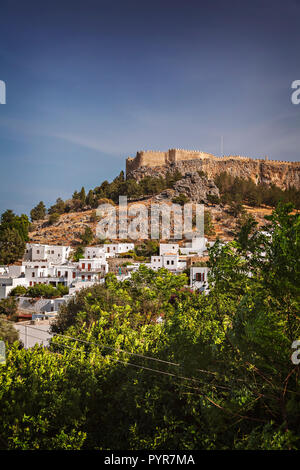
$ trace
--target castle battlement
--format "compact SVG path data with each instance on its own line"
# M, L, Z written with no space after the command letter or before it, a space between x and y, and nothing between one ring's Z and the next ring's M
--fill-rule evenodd
M236 176L243 178L250 178L257 183L260 182L272 183L282 187L294 186L300 189L300 162L289 162L269 159L267 156L263 157L256 157L252 158L240 155L230 155L218 156L202 151L173 148L166 151L146 150L138 151L135 157L128 157L126 160L126 177L139 180L145 176L163 176L168 172L172 172L176 169L183 174L195 171L204 171L208 176L212 178L224 171Z

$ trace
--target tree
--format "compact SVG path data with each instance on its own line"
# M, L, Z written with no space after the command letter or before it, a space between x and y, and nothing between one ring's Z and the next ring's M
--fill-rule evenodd
M37 220L41 220L45 218L46 214L46 208L43 202L41 200L38 205L32 209L30 213L31 219L33 221Z
M49 219L49 225L53 225L57 223L58 222L60 218L60 214L54 212L50 214Z
M1 219L0 232L9 229L13 229L17 231L21 239L25 242L29 240L28 232L30 227L30 222L27 216L24 213L20 216L15 215L12 210L8 210L2 214Z
M189 199L185 194L181 193L180 195L173 198L172 201L173 203L182 205L182 206L190 201L189 200Z
M63 214L65 210L65 203L61 198L57 198L56 203L49 208L48 213L51 214Z
M16 300L17 299L11 298L13 297L10 297L0 300L0 315L4 315L8 318L14 318L17 312L17 308L18 304Z
M300 337L299 312L300 215L292 213L292 207L280 205L266 222L263 234L253 226L250 235L251 251L242 249L238 239L224 245L218 240L210 250L210 292L206 295L190 292L185 274L177 276L164 269L155 272L143 265L128 280L120 281L112 274L106 275L105 284L83 289L63 307L52 325L55 334L48 348L38 346L25 350L14 344L7 347L7 365L0 368L1 393L0 398L0 448L5 449L63 449L166 450L243 449L247 450L300 449L299 390L298 367L290 361L292 340Z
M0 316L0 340L3 341L7 342L8 344L12 344L19 339L19 335L18 331L14 328L13 324L10 323Z
M79 262L78 261L83 258L84 258L84 248L82 246L78 246L73 255L73 261Z
M236 201L232 201L229 203L229 207L228 211L232 216L236 218L239 216L243 215L243 214L245 211L241 202Z
M90 190L86 198L86 205L90 207L91 209L94 205L94 194L92 190Z
M94 239L94 234L92 230L89 226L86 226L84 232L80 235L81 241L83 246L87 246L91 244Z
M81 204L82 209L85 206L86 202L86 194L85 189L86 188L82 187L80 192L79 193L79 197Z
M28 289L24 286L20 285L18 286L17 286L13 289L10 291L9 296L12 297L24 296L26 294L27 290Z
M212 217L210 211L206 210L204 210L204 234L208 236L213 236L215 233L214 225L213 224Z
M1 224L0 235L0 264L8 265L13 263L18 260L22 258L24 254L26 245L25 242L21 237L17 229L15 228L7 228L3 229Z

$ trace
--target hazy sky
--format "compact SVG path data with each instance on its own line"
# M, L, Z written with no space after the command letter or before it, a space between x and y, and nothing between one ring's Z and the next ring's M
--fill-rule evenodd
M27 212L42 199L48 207L58 197L67 198L83 185L87 190L115 177L125 165L125 158L142 149L166 150L173 147L202 150L220 155L220 135L224 135L224 153L297 161L300 155L300 106L291 104L291 83L300 77L300 0L253 0L249 1L143 0L54 0L47 2L28 0L0 0L0 79L7 83L7 104L0 107L0 213L8 208L18 213Z

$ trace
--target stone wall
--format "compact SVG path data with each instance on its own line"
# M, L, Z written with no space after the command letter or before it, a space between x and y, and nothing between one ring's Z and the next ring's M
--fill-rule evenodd
M135 158L127 159L126 166L126 172L127 178L132 178L139 180L146 176L165 176L167 172L173 173L178 169L183 175L200 170L205 172L209 178L213 178L217 175L223 172L242 178L251 178L256 184L260 183L275 184L284 189L293 186L300 190L300 162L295 162L277 161L259 158L257 159L241 156L231 156L217 157L203 152L189 151L176 149L172 149L167 152L138 152Z

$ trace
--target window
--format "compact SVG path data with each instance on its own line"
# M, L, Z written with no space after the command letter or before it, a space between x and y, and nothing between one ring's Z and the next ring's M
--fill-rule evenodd
M82 269L85 269L85 263L82 263Z
M32 273L32 277L35 277L35 273L33 271Z
M65 278L69 277L68 276L68 271L65 271Z
M72 275L73 277L74 280L76 276L76 273L74 271Z
M57 271L59 272L57 274L59 278L61 275L61 271Z

